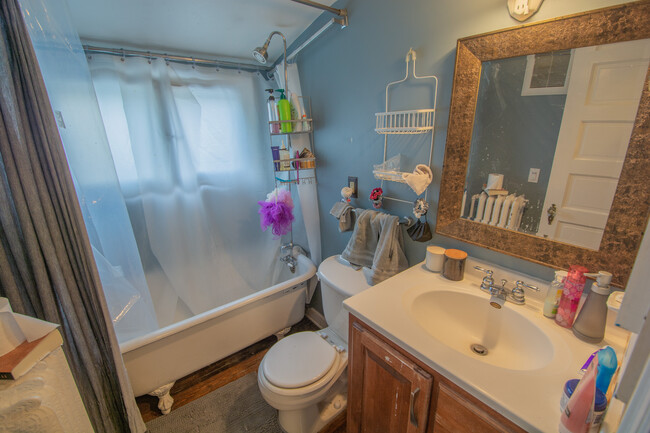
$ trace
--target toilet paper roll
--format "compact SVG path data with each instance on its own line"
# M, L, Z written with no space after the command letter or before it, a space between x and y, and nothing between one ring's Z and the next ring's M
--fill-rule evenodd
M493 173L492 173L488 175L488 179L486 188L487 190L496 189L502 189L504 176L503 174Z

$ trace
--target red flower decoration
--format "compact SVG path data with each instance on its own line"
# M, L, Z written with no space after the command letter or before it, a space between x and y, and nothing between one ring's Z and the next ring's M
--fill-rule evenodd
M369 198L372 200L378 200L382 198L383 192L382 188L374 188L371 193Z

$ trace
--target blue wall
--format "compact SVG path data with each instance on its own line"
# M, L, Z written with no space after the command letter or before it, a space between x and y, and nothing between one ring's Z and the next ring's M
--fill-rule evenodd
M429 189L430 209L428 219L433 230L435 225L453 79L456 41L460 38L521 24L509 16L505 0L339 0L333 7L349 9L350 26L342 30L330 28L298 55L298 62L303 93L311 97L315 124L315 148L318 161L318 188L324 258L342 252L349 239L350 233L338 233L337 221L328 213L334 202L340 199L340 189L347 183L347 176L359 176L359 199L351 204L369 209L368 194L380 183L372 176L372 166L383 161L383 137L374 132L375 112L385 111L385 84L404 77L406 52L412 47L417 53L416 72L420 75L436 74L439 80L433 162L434 180ZM411 266L424 259L426 245L432 244L463 249L474 257L498 263L550 281L553 276L552 269L437 235L427 244L410 241L405 233L407 255ZM625 2L608 0L546 0L528 23L613 5ZM422 108L430 104L430 93L415 86L397 87L389 109ZM427 159L429 140L417 139L409 142L403 137L396 141L396 148L414 151L416 146L425 147ZM402 216L411 215L412 206L390 202L384 207L389 213ZM391 185L390 189L401 194L400 198L415 200L414 192ZM325 13L304 34L310 34L333 15ZM403 170L410 171L415 162L425 162L414 157ZM389 157L396 152L389 141Z

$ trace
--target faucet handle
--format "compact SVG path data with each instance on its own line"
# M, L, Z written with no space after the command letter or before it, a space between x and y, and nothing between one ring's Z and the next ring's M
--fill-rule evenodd
M486 273L488 277L492 277L493 273L493 271L489 269L484 268L480 266L474 266L475 269L481 271L485 272Z
M520 280L515 281L516 286L511 290L510 296L513 302L520 305L525 303L525 294L523 288L525 287L536 291L540 290L536 286L530 285Z
M517 280L515 289L521 289L523 292L523 287L525 287L539 292L541 290L536 286L528 284L521 280Z
M479 266L474 266L475 269L485 272L487 274L483 279L480 288L486 292L490 292L494 284L493 274L493 270L483 268Z

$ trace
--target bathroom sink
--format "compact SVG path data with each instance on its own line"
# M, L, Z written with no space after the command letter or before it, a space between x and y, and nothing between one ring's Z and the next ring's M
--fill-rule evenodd
M554 349L550 339L527 317L515 309L524 307L507 305L500 309L490 306L487 296L480 293L474 294L449 290L428 290L417 287L404 293L404 305L411 318L432 337L447 346L465 355L495 366L511 370L535 370L548 365L553 358Z

